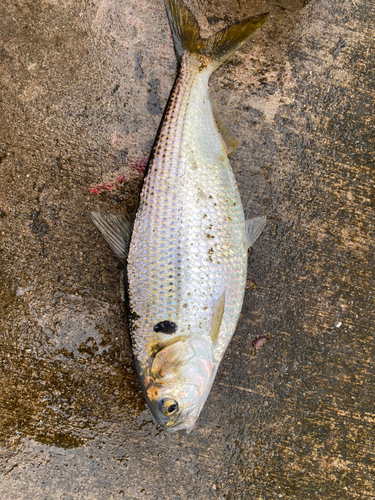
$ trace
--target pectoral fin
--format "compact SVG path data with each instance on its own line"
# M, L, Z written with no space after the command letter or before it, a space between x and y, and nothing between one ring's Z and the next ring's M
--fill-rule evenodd
M134 214L130 213L115 215L111 214L105 215L98 212L91 212L91 219L102 235L118 259L125 264L127 258L131 235L133 227L133 222Z
M254 244L254 243L260 235L264 228L266 224L266 216L261 216L263 217L258 217L245 221L246 241L247 250Z
M216 343L219 333L222 322L225 306L225 290L216 300L214 304L213 310L213 314L211 324L211 338L213 343Z

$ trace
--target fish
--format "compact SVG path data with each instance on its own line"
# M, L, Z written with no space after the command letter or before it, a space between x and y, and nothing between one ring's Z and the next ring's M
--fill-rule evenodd
M192 431L209 394L222 358L235 331L243 303L246 281L248 249L254 244L267 222L263 215L246 221L237 185L228 157L239 145L239 141L220 117L208 86L210 75L247 40L266 21L267 13L238 22L206 38L201 37L198 23L194 15L182 0L164 0L178 61L178 73L150 157L135 214L114 215L91 212L92 220L125 268L125 282L132 353L140 385L147 404L157 423L169 434L183 429L188 433Z

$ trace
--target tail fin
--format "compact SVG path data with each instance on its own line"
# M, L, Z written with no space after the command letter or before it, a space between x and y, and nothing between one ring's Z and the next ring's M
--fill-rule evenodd
M165 3L173 37L176 51L178 57L180 60L184 52L189 52L203 55L212 60L212 71L216 69L232 54L264 23L268 16L268 13L250 18L235 24L226 29L222 29L210 37L205 39L200 36L198 23L194 16L182 0L165 0Z

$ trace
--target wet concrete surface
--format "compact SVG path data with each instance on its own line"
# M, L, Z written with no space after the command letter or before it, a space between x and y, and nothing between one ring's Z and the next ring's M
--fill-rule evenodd
M374 265L374 5L367 0L266 1L190 2L206 35L236 19L270 10L269 22L213 76L211 84L224 117L243 142L231 159L247 217L266 214L269 222L249 258L249 284L240 321L196 429L189 435L182 433L168 437L152 422L135 377L119 288L120 267L89 219L89 211L98 207L114 212L135 207L142 174L133 164L148 155L175 76L176 60L162 1L5 0L0 6L0 180L0 379L1 499L235 499L375 499L374 423L375 380L373 271ZM113 182L115 189L92 193L90 187ZM254 339L265 336L268 343L254 350Z

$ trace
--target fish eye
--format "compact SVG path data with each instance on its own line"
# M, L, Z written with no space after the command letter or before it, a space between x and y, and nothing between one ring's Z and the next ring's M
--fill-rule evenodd
M168 408L168 413L172 413L177 409L177 405L175 404L171 404Z
M179 408L178 402L176 400L169 398L164 398L159 401L158 405L160 410L164 415L169 416L177 413Z

